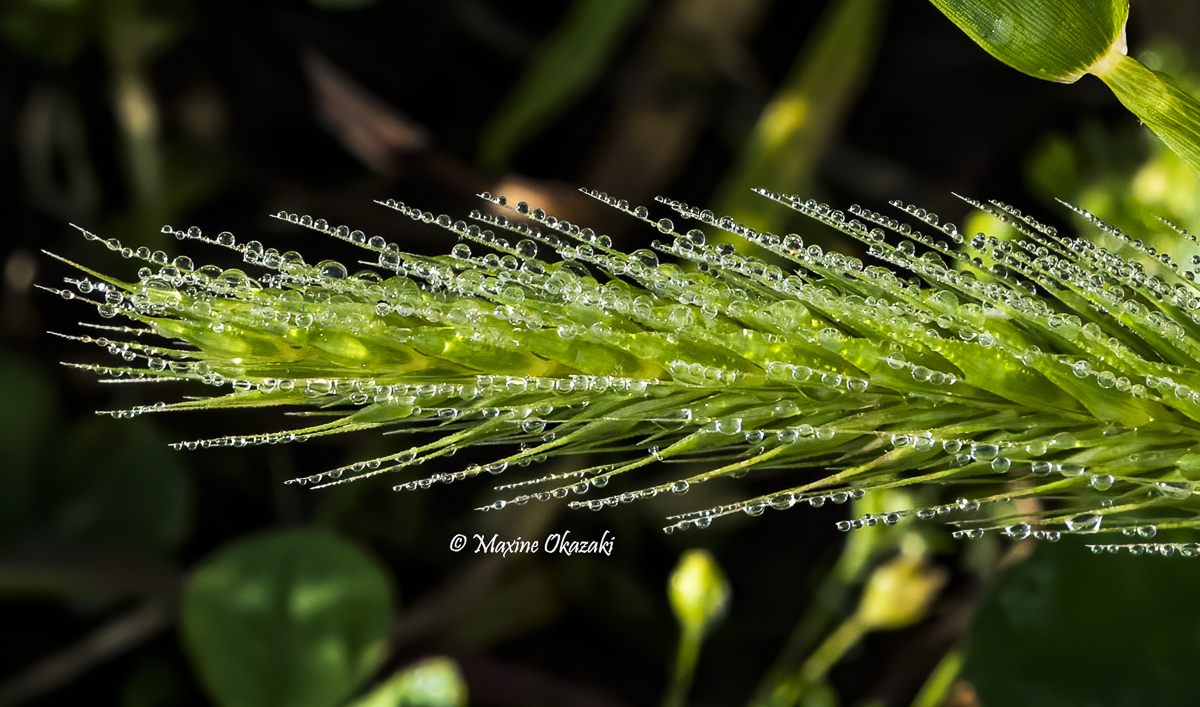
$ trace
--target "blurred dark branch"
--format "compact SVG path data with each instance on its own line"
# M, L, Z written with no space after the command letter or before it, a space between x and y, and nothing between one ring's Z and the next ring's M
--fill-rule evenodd
M97 553L30 559L10 556L0 560L0 595L54 595L66 597L139 598L139 603L132 609L107 622L75 643L59 650L33 664L0 686L0 707L18 704L54 692L88 672L140 646L173 623L183 573L167 562Z
M112 555L96 552L70 555L43 555L33 559L10 556L0 558L0 594L74 595L82 592L120 597L153 595L168 596L177 593L182 577L180 570L168 563L151 559Z
M319 120L347 151L375 173L393 177L401 163L430 148L430 137L425 129L396 108L386 104L318 54L311 51L304 55L304 65L312 88L315 112Z
M766 5L762 0L674 0L663 7L625 74L630 85L623 89L605 131L592 153L592 168L584 180L589 186L619 194L636 203L643 203L663 189L693 156L699 135L712 114L716 98L714 92L722 82L741 84L748 82L750 57L747 47L748 38L760 24Z
M74 680L84 673L142 644L170 625L175 615L173 603L159 596L144 601L131 610L103 625L76 643L60 650L43 659L0 687L0 707L18 704L51 693Z

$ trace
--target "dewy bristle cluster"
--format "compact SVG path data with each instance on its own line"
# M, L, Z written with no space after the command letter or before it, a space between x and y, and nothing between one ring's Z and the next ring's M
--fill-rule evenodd
M588 194L657 228L664 240L629 254L613 249L610 238L488 193L489 213L472 212L470 224L389 201L384 206L452 232L461 240L446 257L414 256L378 236L283 212L278 217L355 244L372 254L371 269L353 274L337 261L316 263L223 233L211 240L195 228L169 233L234 250L263 274L253 276L102 240L108 247L147 262L136 283L123 283L87 270L58 294L94 305L102 317L132 319L133 327L97 327L103 335L75 337L122 357L127 366L83 366L118 381L191 380L227 390L218 396L115 412L117 416L172 410L285 405L321 409L323 423L284 432L179 443L184 448L291 442L351 430L437 430L437 440L371 460L292 481L320 487L420 466L467 446L502 443L516 450L488 465L404 480L395 489L416 489L575 453L603 459L601 466L509 483L491 508L572 496L571 506L596 510L766 468L794 470L795 486L669 519L666 531L704 527L723 515L844 502L869 492L914 484L952 485L960 497L943 505L842 521L845 530L914 517L949 521L963 538L994 530L1014 538L1057 539L1061 533L1125 532L1136 544L1092 547L1200 555L1200 544L1144 542L1162 528L1196 527L1200 431L1200 294L1189 271L1082 211L1109 246L1063 236L1002 203L968 202L1012 224L1024 236L1006 241L980 234L967 238L926 211L894 203L908 223L854 206L847 214L813 202L766 192L761 194L864 243L875 265L785 236L760 233L676 201L658 200L678 217L735 234L773 253L776 263L751 257L601 193ZM706 461L703 472L649 487L636 471L658 460ZM167 340L162 346L143 343L146 332Z

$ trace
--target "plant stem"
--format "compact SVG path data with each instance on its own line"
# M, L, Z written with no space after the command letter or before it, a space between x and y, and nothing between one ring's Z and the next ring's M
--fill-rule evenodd
M688 692L692 683L703 637L701 632L685 627L682 631L673 674L670 685L661 703L662 707L683 707Z

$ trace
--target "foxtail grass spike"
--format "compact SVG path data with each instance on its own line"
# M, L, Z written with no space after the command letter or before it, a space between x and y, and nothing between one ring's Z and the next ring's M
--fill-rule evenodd
M1196 528L1200 466L1200 295L1192 267L1145 246L1081 210L1097 240L1067 237L1004 203L967 200L1018 228L1015 241L964 232L923 209L894 201L887 214L855 206L844 212L810 200L762 191L763 195L862 243L871 263L803 242L800 236L759 233L708 211L663 198L652 211L591 190L587 194L645 223L660 235L648 249L621 253L607 236L486 193L490 213L472 212L470 223L387 200L383 206L459 236L448 256L406 254L393 242L307 216L279 213L278 218L359 245L371 267L355 273L334 260L316 262L225 233L209 239L196 228L164 231L238 252L252 272L205 265L82 233L125 256L146 261L136 282L122 282L85 268L57 294L93 306L103 319L122 321L73 338L104 348L122 361L112 366L82 366L114 381L192 381L218 389L216 395L111 412L121 417L169 411L282 406L304 413L305 422L290 431L179 442L186 449L285 443L356 430L379 430L396 442L392 454L290 481L318 488L387 474L398 491L485 476L499 484L490 511L535 500L568 499L570 507L595 510L770 470L788 470L777 491L667 518L666 532L706 527L723 516L843 503L872 492L920 483L945 488L943 504L842 520L841 530L921 519L950 523L956 536L1058 539L1063 534L1124 533L1143 551L1195 555L1193 544L1149 543L1159 529ZM493 444L498 451L488 464L422 475L461 448ZM691 226L727 230L775 254L776 263L748 257ZM601 463L585 469L539 475L527 465L581 453ZM691 461L687 475L648 484L646 472L659 461ZM408 447L403 432L436 431L433 441Z

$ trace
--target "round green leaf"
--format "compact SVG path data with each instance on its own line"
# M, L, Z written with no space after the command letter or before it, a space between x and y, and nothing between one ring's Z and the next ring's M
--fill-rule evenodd
M214 701L223 707L332 707L341 703L381 664L392 613L389 587L385 574L365 552L323 530L272 531L235 543L205 561L188 582L184 593L182 615L183 638L195 667Z
M1021 705L1025 707L1065 707L1093 705L1116 707L1193 705L1200 690L1200 675L1193 667L1200 645L1200 612L1194 600L1195 561L1173 556L1092 555L1077 543L1062 542L1056 545L1042 545L1030 559L1004 574L978 611L968 635L964 672L985 705Z

